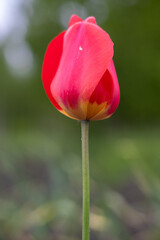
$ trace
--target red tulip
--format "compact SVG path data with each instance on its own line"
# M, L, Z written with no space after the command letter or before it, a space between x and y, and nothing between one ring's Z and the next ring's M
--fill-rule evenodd
M43 85L48 96L53 105L62 113L73 119L84 120L99 120L107 118L112 115L118 106L120 97L119 86L117 77L113 61L113 43L108 34L97 25L94 17L89 17L83 21L80 17L73 15L70 20L68 29L52 40L47 49L44 60L42 73Z

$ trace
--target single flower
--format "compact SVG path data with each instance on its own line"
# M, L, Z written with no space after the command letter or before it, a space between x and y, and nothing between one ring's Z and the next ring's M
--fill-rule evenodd
M108 34L97 25L94 17L89 17L83 21L80 17L73 15L70 20L68 29L60 34L55 38L51 42L48 46L44 59L42 74L43 84L46 92L53 105L62 113L73 119L82 120L99 120L107 118L113 114L119 104L120 96L119 85L113 61L113 43Z

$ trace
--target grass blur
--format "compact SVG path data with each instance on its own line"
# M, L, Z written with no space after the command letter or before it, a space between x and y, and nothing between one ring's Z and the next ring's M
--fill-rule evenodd
M44 129L35 128L31 129L14 129L4 135L1 141L0 156L1 160L0 165L0 187L1 191L0 206L1 210L0 223L1 228L0 235L0 239L65 239L81 239L81 168L80 127L79 123L73 123L72 127L68 129L62 126L60 130L48 131ZM102 129L106 133L102 135L102 130L95 135L94 130L97 124L92 123L90 131L91 138L90 145L91 195L91 239L149 239L158 240L160 235L159 216L160 212L159 203L160 185L159 181L160 175L159 169L160 159L159 153L160 139L160 128L140 129L114 129L110 128Z
M159 44L160 40L159 23L160 0L82 0L76 1L58 0L6 0L0 2L0 71L1 75L0 86L0 240L81 240L81 158L80 123L67 118L56 111L49 101L43 89L41 78L41 71L44 54L48 43L57 35L67 27L69 17L74 13L84 18L91 15L95 16L99 25L109 33L114 43L115 54L114 59L120 85L121 93L120 105L115 114L110 119L91 123L90 130L90 164L91 186L91 240L160 240L160 113L159 109L160 101L159 95L160 89L160 57Z

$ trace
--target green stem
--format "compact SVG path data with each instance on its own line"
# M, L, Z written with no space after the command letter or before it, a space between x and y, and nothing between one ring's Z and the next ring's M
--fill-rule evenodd
M83 189L83 208L82 227L82 240L89 240L89 218L90 206L90 202L89 177L89 146L88 142L89 128L89 121L81 121L81 125L82 143L82 167Z

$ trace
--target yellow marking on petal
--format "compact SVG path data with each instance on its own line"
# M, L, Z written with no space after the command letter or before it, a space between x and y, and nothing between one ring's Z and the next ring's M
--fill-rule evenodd
M87 115L87 119L93 120L91 119L94 118L94 117L103 113L104 113L105 110L106 112L106 106L107 106L106 102L99 104L97 102L91 103L89 102L88 106Z
M75 120L79 120L78 119L70 115L66 112L63 110L59 110L60 112L66 116Z
M92 121L98 120L102 120L107 118L111 116L112 115L107 115L107 112L110 106L110 105L107 104L107 102L104 106L102 102L101 107L102 107L100 111L98 112L96 112L98 113L94 115L89 119Z
M113 114L107 115L107 113L108 107L107 109L104 113L99 115L99 114L91 119L89 120L93 121L98 120L103 120L108 118Z
M88 101L80 101L78 105L77 103L77 106L73 108L68 104L67 106L62 103L63 102L58 102L58 104L62 107L60 108L64 109L59 111L68 117L69 117L76 120L88 120L92 121L96 120L100 120L110 117L106 115L108 114L107 113L109 106L108 104L107 106L107 102L104 102L100 104L96 103L98 102L91 103Z
M73 108L68 104L67 106L62 103L63 102L59 102L57 103L61 106L62 110L60 112L69 117L73 119L82 120L86 120L86 116L88 103L87 101L86 104L82 104L80 101L78 105Z

